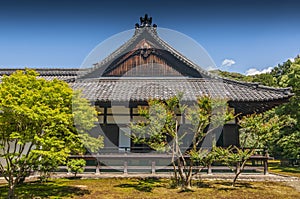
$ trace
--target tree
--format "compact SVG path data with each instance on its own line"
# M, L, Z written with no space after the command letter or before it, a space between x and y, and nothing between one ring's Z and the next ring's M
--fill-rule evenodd
M81 98L77 92L74 93L67 83L56 79L49 81L37 77L38 75L34 70L26 70L24 71L18 71L9 76L4 76L0 85L0 158L1 162L0 167L0 171L8 183L9 191L9 198L15 198L14 190L17 184L34 169L39 169L50 161L54 166L65 162L70 153L79 153L83 151L85 143L82 142L81 137L88 137L86 132L93 126L96 119L96 112L94 108L88 106L87 101ZM73 119L80 116L86 118L86 113L82 111L77 107L86 107L85 111L92 113L89 120L82 119L81 126L78 133ZM100 144L99 147L103 146L101 138L91 138L90 140ZM72 104L77 104L72 112Z
M254 149L247 149L239 148L236 146L230 146L226 148L216 147L213 148L213 152L211 152L215 154L216 160L221 161L233 171L235 171L235 176L232 183L232 186L235 186L236 180L237 180L239 175L241 174L244 169L246 163L253 154L254 153Z
M72 159L67 162L68 171L74 173L75 178L78 173L82 173L84 170L85 165L86 167L86 161L83 159Z
M299 56L294 59L294 61L288 60L282 64L280 64L272 70L270 74L272 75L275 80L275 84L271 84L263 80L263 76L258 77L257 81L262 83L268 86L287 87L291 87L294 94L294 96L290 98L290 101L278 107L276 107L275 112L278 116L286 118L289 124L286 128L282 128L277 136L273 136L270 153L275 156L280 158L295 159L300 159L300 147L298 146L300 141L300 123L298 122L300 118L300 103L299 105L300 97L300 58Z
M216 156L211 150L215 146L217 139L215 135L216 131L221 131L224 124L231 120L235 119L235 116L232 110L229 110L226 100L222 99L215 99L205 96L198 99L195 105L187 109L187 114L186 118L190 121L192 126L191 131L193 135L191 142L191 148L187 150L187 153L190 157L192 161L191 161L188 169L187 182L191 183L193 165L202 166L207 166L212 164L215 160ZM206 138L210 141L205 141Z
M178 172L182 172L183 166L179 162L178 167L177 171L176 159L180 162L184 156L181 152L179 147L182 137L178 134L179 122L177 117L177 113L182 113L186 110L186 106L180 103L181 95L170 98L164 101L155 99L148 101L148 107L143 108L139 107L138 113L145 119L134 123L130 123L131 133L131 137L134 143L140 143L148 145L151 148L157 151L166 152L172 152L172 162L175 178L178 185L179 179L181 176L182 181L184 180L182 175L178 176ZM172 140L169 142L167 141Z
M294 94L287 103L281 105L275 108L275 112L278 116L282 117L291 118L286 122L291 124L281 129L279 134L273 136L270 142L269 154L277 158L294 159L300 159L300 149L299 145L300 141L300 123L298 122L300 118L300 56L298 55L293 61L289 60L281 64L279 64L275 67L269 73L265 73L252 76L246 76L239 74L220 71L217 73L228 78L244 81L257 82L267 86L280 87L291 87Z
M53 158L45 156L41 156L37 164L33 166L33 170L35 171L39 171L40 175L39 177L39 181L42 183L47 182L47 181L51 176L51 172L57 170L60 165L64 164L64 161L61 161L56 158ZM26 176L24 176L24 178L19 182L21 183L24 181Z
M246 163L249 159L254 153L257 148L268 148L272 142L273 137L278 135L280 133L280 129L284 128L288 124L286 119L275 114L274 113L274 109L264 114L253 114L241 117L238 122L240 129L240 147L232 146L225 148L216 147L213 152L217 154L218 159L225 163L229 167L233 170L235 170L235 176L233 180L232 185L234 186L239 176L244 170Z
M300 57L296 57L294 62L289 64L289 67L285 68L285 73L281 76L279 84L284 87L292 87L292 92L293 90L294 95L289 102L281 106L276 109L276 113L279 115L289 115L292 120L294 120L294 125L282 129L281 133L277 139L277 143L274 144L281 148L278 149L281 151L281 156L290 159L300 159L300 149L299 145L300 141L300 87Z
M223 125L225 122L230 120L234 117L232 112L228 111L228 108L226 102L222 100L215 100L208 97L203 97L198 99L197 104L189 108L187 106L180 103L181 95L176 96L164 101L160 100L150 100L148 103L148 107L139 109L139 114L145 118L145 120L135 123L131 123L130 127L132 131L133 142L146 144L154 150L172 152L172 163L175 177L177 184L181 186L183 190L191 189L191 185L194 166L206 165L212 161L212 156L209 155L210 149L204 149L200 147L205 137L213 135L214 130ZM190 132L180 132L179 130L180 123L177 114L183 114L187 110L186 118L192 122ZM189 142L189 146L183 145L183 140L186 136L190 136Z

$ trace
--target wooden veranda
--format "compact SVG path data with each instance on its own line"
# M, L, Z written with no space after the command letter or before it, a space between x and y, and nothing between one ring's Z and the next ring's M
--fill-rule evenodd
M97 174L110 172L113 173L149 173L153 174L170 172L174 169L171 163L172 158L172 154L168 153L131 153L128 149L124 148L124 150L116 152L105 152L96 154L80 155L71 155L70 158L81 158L86 160L88 164L85 168L85 173L93 173ZM267 151L263 149L257 149L255 154L251 156L246 165L244 170L251 172L263 172L264 176L268 174L268 160L272 158L270 158ZM208 174L218 173L223 172L227 173L232 172L226 165L219 164L217 160L215 164L209 165L205 167L201 166L194 166L193 169L195 171L205 172ZM59 171L65 171L67 170L66 166L61 166Z

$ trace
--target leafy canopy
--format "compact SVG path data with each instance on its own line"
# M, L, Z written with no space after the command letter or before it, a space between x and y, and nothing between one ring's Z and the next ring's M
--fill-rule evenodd
M279 158L300 159L300 149L299 145L300 141L300 79L300 58L298 55L293 61L289 60L273 68L270 73L265 73L252 76L246 76L239 74L232 73L228 72L218 71L220 75L234 79L244 81L255 82L259 82L267 86L278 87L291 87L294 94L294 96L290 98L289 102L275 108L275 114L279 117L283 117L288 125L285 125L285 128L280 129L279 133L273 135L272 139L269 140L270 152L272 156ZM272 112L271 115L275 115Z
M38 78L38 73L32 70L26 70L24 71L18 71L9 76L4 76L0 85L0 171L11 185L15 184L31 170L39 168L46 169L42 165L51 163L54 167L65 162L70 153L82 153L84 149L85 145L90 146L94 152L103 146L102 138L92 138L86 132L93 127L96 120L96 112L94 108L89 105L88 101L82 98L79 92L73 92L66 82L60 81L56 79L49 81L42 78ZM74 123L74 118L81 118L75 127Z

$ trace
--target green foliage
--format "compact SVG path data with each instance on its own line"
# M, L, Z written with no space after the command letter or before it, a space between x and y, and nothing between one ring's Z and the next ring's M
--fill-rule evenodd
M97 116L97 112L95 108L91 106L88 100L82 97L82 93L78 91L73 91L72 100L72 106L73 126L73 130L71 131L77 132L77 136L80 141L81 144L80 149L85 149L89 150L89 152L93 153L97 153L100 149L104 147L104 141L102 136L94 137L93 137L88 134L88 130L92 129L95 125L95 121L96 123L98 121Z
M188 108L186 117L191 123L193 127L192 131L196 134L201 137L205 137L205 133L206 134L211 132L220 126L224 125L227 122L235 118L233 111L229 110L228 107L226 100L220 99L213 99L209 97L205 96L205 97L200 98L197 100L197 104L189 108ZM209 124L211 127L209 132L205 132L205 129Z
M231 120L235 117L233 111L229 110L227 104L225 100L218 99L214 99L204 96L206 97L199 98L196 105L188 108L187 111L186 119L190 121L192 125L191 131L194 135L192 140L192 148L188 152L194 165L206 166L213 163L216 158L216 153L209 149L204 149L200 147L201 142L203 141L205 137L209 136L214 137L213 132L218 128L222 126L226 123ZM213 149L215 148L215 140L210 144ZM207 130L208 125L210 128Z
M218 70L213 70L215 71L209 71L211 72L218 75L222 77L224 77L235 80L241 81L252 82L253 80L253 76L246 76L239 73L234 72L230 72Z
M232 183L232 186L235 186L236 180L237 182L238 177L244 169L246 163L253 154L254 150L255 149L249 149L239 148L236 146L230 146L226 148L216 147L213 149L212 153L214 153L217 160L223 163L229 167L232 171L235 171L235 176Z
M217 99L212 99L206 96L198 99L196 104L190 107L181 104L181 95L169 99L164 101L158 100L150 100L148 103L149 107L139 108L139 114L145 119L135 123L131 123L130 126L132 134L133 142L146 144L157 151L166 151L172 153L172 159L174 170L174 174L177 184L182 186L183 189L189 189L191 185L192 175L192 169L194 165L200 165L205 166L213 161L214 157L208 149L202 149L200 145L206 136L211 136L215 130L228 121L232 120L234 116L233 112L229 111L227 103L223 100ZM186 119L190 121L192 127L189 132L182 133L178 131L180 124L177 114L186 114ZM184 144L183 139L188 135L192 135L188 146ZM210 126L209 130L206 130L208 126Z
M29 171L36 169L46 172L56 168L58 164L64 163L71 152L78 153L83 152L85 143L81 140L82 136L87 136L87 131L93 127L95 119L93 114L87 119L86 111L90 112L95 111L94 108L90 107L87 101L81 97L79 93L74 93L67 83L56 79L49 81L41 78L37 78L38 74L32 70L18 71L9 76L4 76L0 85L0 158L2 160L0 166L0 172L9 183L10 191L10 197L13 197L13 190L16 183L27 175ZM75 127L74 122L74 118L80 117L82 118L81 123ZM74 112L72 110L72 105L75 107ZM84 110L76 107L85 107Z
M135 143L142 143L146 144L156 151L170 151L171 147L167 141L168 137L172 139L177 136L178 123L176 114L177 112L181 113L185 110L186 106L180 104L180 96L169 99L165 101L157 100L150 100L148 103L149 107L139 107L138 113L145 118L144 119L135 123L130 123L131 133L131 137Z
M286 125L286 128L281 129L279 134L273 137L271 145L273 146L270 151L274 156L286 158L291 159L300 159L300 149L299 145L300 141L300 122L299 124L300 116L300 57L296 57L294 62L288 61L274 68L271 73L276 78L276 82L277 86L284 87L291 87L294 95L289 102L280 106L275 109L276 114L282 117L288 117L288 121L289 125Z
M245 116L239 119L239 124L241 128L240 131L240 141L241 147L246 148L272 148L274 137L278 137L280 134L280 130L287 126L291 126L294 121L289 117L284 116L280 116L276 114L274 109L269 111L262 114L254 114Z
M216 153L218 158L216 159L223 161L226 165L231 167L232 165L236 166L237 163L241 163L248 160L253 154L252 150L250 149L245 149L239 148L236 146L230 146L227 148L216 147L214 150L214 153ZM232 170L234 170L233 168Z
M300 79L300 58L298 55L293 62L289 60L273 68L271 72L252 76L245 76L238 74L220 71L217 73L222 76L241 81L258 82L262 84L267 86L278 87L291 87L293 92L295 95L291 98L289 102L275 108L275 114L282 119L283 117L287 124L285 128L281 128L279 132L277 133L269 140L268 145L270 150L269 151L271 155L279 158L296 159L300 159L300 149L299 145L300 141ZM278 121L282 121L281 119Z
M41 182L47 182L48 178L50 178L50 173L53 172L58 169L58 166L64 164L65 160L65 159L52 158L48 156L41 156L38 162L35 166L34 170L38 170L40 171L40 175L39 178Z
M236 173L232 185L234 186L237 179L240 174L244 169L246 163L249 159L254 153L256 148L271 148L273 139L280 134L280 130L288 124L289 118L280 117L275 114L274 110L269 111L264 114L255 114L244 116L238 119L238 123L240 127L240 147L234 146L229 146L228 148L214 147L211 153L214 153L217 160L222 162L230 168Z
M84 170L85 165L86 167L86 161L83 159L72 159L68 161L67 164L68 171L74 173L75 176L75 178L78 173L82 173Z
M300 141L300 87L300 59L298 56L293 63L288 63L288 66L284 67L283 72L281 76L279 84L282 86L286 86L291 87L295 95L290 99L289 103L285 104L281 106L276 109L276 113L279 115L284 115L289 114L291 118L295 121L293 126L290 126L287 128L282 129L281 134L277 137L275 145L278 146L277 149L283 157L293 159L300 159L300 149L299 145Z
M214 162L219 159L219 155L216 150L219 147L213 146L211 150L201 148L197 150L191 150L189 153L191 159L194 165L201 166L205 167L212 164Z

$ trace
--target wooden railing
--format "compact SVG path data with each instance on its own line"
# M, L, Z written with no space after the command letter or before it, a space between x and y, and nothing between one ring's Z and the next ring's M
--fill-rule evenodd
M94 162L92 166L86 166L85 169L97 174L99 174L102 172L120 172L126 174L133 171L136 172L149 172L153 174L160 172L169 172L174 168L171 164L172 154L164 153L151 152L147 153L132 153L132 148L123 147L125 148L120 150L113 148L116 150L107 150L97 154L81 155L71 155L70 158L82 158L90 162ZM258 149L256 154L250 157L249 161L244 170L253 170L263 169L264 174L268 174L268 159L271 159L266 151L262 149ZM228 170L230 169L223 165L208 165L208 167L204 168L200 166L195 166L194 169L195 171L201 169L211 175L213 171ZM117 160L121 162L120 164L116 165L110 165L106 163L112 160ZM135 165L131 163L135 161L147 162L147 165ZM170 163L166 165L160 165L156 163L163 160ZM67 170L66 166L61 166L60 169L63 170ZM185 156L188 158L190 156Z

